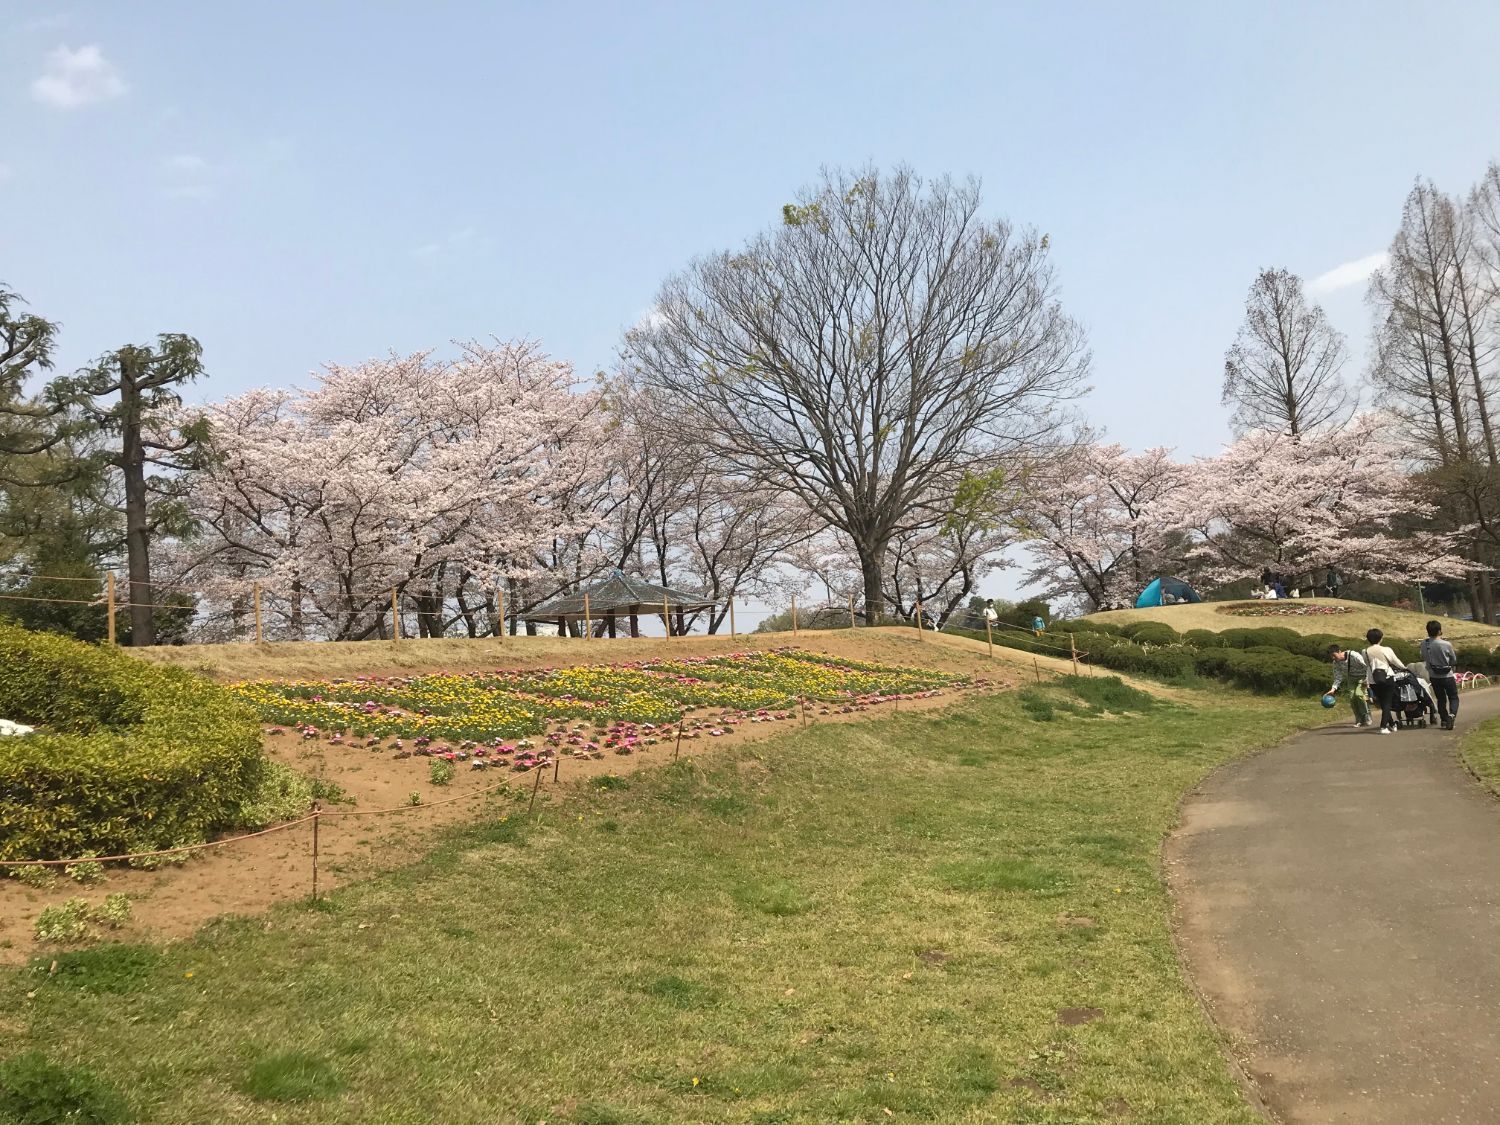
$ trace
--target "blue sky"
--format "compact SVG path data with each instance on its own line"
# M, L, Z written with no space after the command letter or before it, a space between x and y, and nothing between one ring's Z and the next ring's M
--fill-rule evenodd
M298 382L320 364L444 344L457 336L531 336L585 372L609 363L621 330L647 311L660 280L697 253L733 246L767 224L822 164L909 163L925 174L979 174L989 211L1050 233L1066 307L1088 327L1095 358L1088 414L1119 441L1209 453L1228 432L1218 399L1223 357L1257 268L1283 265L1311 279L1385 248L1414 176L1465 191L1500 148L1500 4L1486 3L878 4L508 4L471 2L5 3L0 8L0 277L64 327L61 366L72 368L105 349L171 329L200 337L211 377L201 393L219 397L253 385ZM1367 322L1362 283L1324 293L1325 305L1362 355Z

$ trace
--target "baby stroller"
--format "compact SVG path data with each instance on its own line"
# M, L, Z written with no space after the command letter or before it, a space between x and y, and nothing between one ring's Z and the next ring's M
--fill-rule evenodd
M1400 727L1427 727L1430 722L1435 724L1437 720L1436 706L1428 685L1416 675L1409 671L1395 673L1392 682L1393 693L1392 711Z

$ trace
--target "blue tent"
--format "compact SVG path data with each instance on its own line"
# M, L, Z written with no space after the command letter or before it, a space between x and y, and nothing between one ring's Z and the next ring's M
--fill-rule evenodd
M1186 583L1174 578L1166 577L1153 580L1140 594L1135 604L1135 608L1157 607L1165 604L1192 603L1202 602L1201 597Z

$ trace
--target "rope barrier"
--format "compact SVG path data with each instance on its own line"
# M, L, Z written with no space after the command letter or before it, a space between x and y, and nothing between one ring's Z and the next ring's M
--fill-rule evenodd
M0 860L0 867L31 866L61 866L87 862L114 862L189 853L216 847L224 846L286 830L316 819L319 813L309 813L301 818L254 832L207 843L154 851L111 856L87 856L70 859L50 860Z

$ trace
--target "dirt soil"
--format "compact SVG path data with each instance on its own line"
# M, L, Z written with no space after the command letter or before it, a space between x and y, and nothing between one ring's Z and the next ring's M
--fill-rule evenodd
M631 661L659 655L696 655L790 646L833 655L934 668L986 681L978 690L1000 690L1032 677L1071 671L1069 661L1033 657L962 638L917 635L910 629L879 629L753 638L694 638L603 641L507 638L503 647L491 641L409 641L401 643L246 645L156 650L150 658L210 672L222 679L388 674L441 669L527 668ZM626 773L671 761L677 751L673 741L598 760L565 759L537 774L460 767L449 786L433 786L428 779L429 760L296 740L290 736L265 738L268 754L306 774L336 783L356 802L328 807L318 826L320 891L400 865L419 856L443 829L473 818L524 815L534 785L538 810L557 807L595 775ZM213 917L256 914L277 903L307 897L312 890L312 824L305 824L196 853L186 864L147 871L112 865L104 882L83 887L62 876L52 889L32 889L13 879L0 880L0 963L17 963L55 948L36 943L32 928L43 907L77 897L99 902L106 894L123 892L132 898L132 921L106 937L122 941L165 941L188 936ZM680 752L687 759L778 734L793 735L780 745L794 749L802 718L740 726L723 737L684 738ZM935 697L882 704L864 713L820 715L810 707L806 722L872 721L899 711L941 709L963 698L965 691L951 691ZM698 711L690 717L707 719L719 712ZM409 806L410 794L419 793L423 804Z

